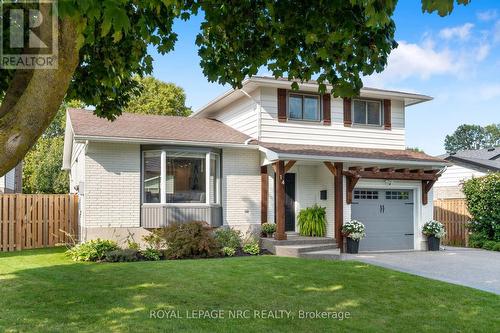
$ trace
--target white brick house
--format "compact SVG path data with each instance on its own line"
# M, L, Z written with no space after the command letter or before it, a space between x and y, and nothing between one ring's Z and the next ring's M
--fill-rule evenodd
M230 91L212 101L188 118L124 114L113 122L98 118L83 110L69 110L65 141L64 168L70 171L71 190L81 195L81 240L99 237L123 239L130 233L140 237L148 229L161 227L170 223L201 219L215 226L226 225L245 230L258 230L262 222L277 222L277 239L286 238L287 232L297 232L296 216L301 209L316 204L327 207L327 236L342 242L339 231L343 222L356 218L366 223L368 237L362 243L361 250L387 250L424 249L425 241L420 232L422 224L432 218L432 188L446 162L438 158L405 150L405 113L409 106L432 99L422 95L366 88L362 90L359 98L343 99L318 94L316 82L300 83L298 92L290 90L290 81L259 77L244 80L242 89Z

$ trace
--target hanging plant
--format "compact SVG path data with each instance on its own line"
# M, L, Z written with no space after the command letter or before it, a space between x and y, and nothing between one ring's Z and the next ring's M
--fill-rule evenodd
M322 207L316 204L314 206L303 209L299 212L298 216L299 234L305 236L310 236L321 237L325 236L326 232L326 207Z

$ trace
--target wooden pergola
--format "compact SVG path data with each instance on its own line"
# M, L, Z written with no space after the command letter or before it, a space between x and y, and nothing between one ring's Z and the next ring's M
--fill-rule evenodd
M342 162L335 162L323 161L324 164L332 174L334 178L334 215L335 235L341 235L341 230L343 223L343 212L344 194L343 177L346 176L346 186L345 190L346 200L348 204L352 204L352 192L357 183L361 178L370 179L395 180L408 180L421 181L422 187L422 195L421 200L425 206L428 202L428 193L439 176L439 170L432 170L401 168L398 169L390 167L383 168L354 166L344 170ZM275 240L286 240L287 238L285 231L285 174L295 165L296 161L292 160L285 161L281 160L271 163L275 174L276 208L275 217L276 229ZM267 166L261 166L261 223L267 222L268 206L268 181ZM343 249L343 237L335 237L339 247Z

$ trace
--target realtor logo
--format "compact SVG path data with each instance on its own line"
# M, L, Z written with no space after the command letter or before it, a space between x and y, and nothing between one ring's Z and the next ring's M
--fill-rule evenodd
M57 69L58 35L57 0L26 0L22 1L12 0L0 0L0 16L1 20L0 29L0 68L5 69Z

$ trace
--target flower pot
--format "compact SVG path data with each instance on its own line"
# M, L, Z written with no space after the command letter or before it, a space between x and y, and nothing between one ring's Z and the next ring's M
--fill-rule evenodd
M428 250L431 251L439 251L440 245L440 238L438 238L434 236L428 236Z
M357 254L359 249L359 240L355 240L351 238L347 237L347 251L345 252L352 254Z

